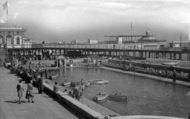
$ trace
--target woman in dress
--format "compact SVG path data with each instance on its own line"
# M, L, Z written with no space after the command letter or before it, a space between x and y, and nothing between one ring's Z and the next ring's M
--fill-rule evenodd
M33 86L31 82L31 80L27 85L26 96L26 100L27 98L29 103L30 102L34 103L34 99L33 90Z

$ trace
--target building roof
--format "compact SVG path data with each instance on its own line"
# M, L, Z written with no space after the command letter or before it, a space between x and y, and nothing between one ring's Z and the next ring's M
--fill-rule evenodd
M15 27L11 26L11 27L4 26L0 26L0 31L24 31L22 32L26 31L24 28L20 27Z

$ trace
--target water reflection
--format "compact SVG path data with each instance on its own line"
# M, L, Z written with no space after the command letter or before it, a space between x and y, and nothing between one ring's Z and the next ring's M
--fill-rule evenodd
M129 114L133 114L162 115L175 116L186 117L190 112L190 95L187 95L190 89L186 87L171 84L151 79L132 75L128 75L123 73L116 72L102 69L84 68L71 68L69 69L64 69L60 72L64 73L57 79L60 83L66 80L69 81L80 81L83 77L84 81L98 79L102 79L109 80L109 84L105 85L93 85L85 90L84 94L87 98L91 99L99 92L103 91L112 94L118 91L123 94L128 96L128 102L117 102L110 100L106 101L105 103L101 103L101 105L105 106L116 112L124 115Z

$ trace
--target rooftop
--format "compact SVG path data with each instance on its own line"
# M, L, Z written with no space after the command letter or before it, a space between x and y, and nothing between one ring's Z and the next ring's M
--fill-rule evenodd
M15 26L14 28L14 26L6 27L8 26L4 27L6 26L0 26L0 31L26 31L24 28Z

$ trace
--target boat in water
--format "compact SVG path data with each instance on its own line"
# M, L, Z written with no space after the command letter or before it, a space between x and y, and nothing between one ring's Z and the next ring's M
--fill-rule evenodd
M98 79L96 80L91 80L90 82L91 84L100 85L108 84L110 82L107 80L102 80Z
M103 93L102 92L98 93L94 98L94 101L98 102L102 102L106 101L109 95L107 93Z
M83 85L85 85L85 87L89 87L91 85L89 81L85 81L84 83L83 81Z
M71 82L64 82L60 85L65 86L70 86L71 84Z
M125 95L120 94L122 93L114 93L116 94L109 95L109 98L114 101L123 102L127 102L128 100L127 96Z
M57 75L53 75L48 77L50 78L48 79L52 80L56 79L58 76Z

